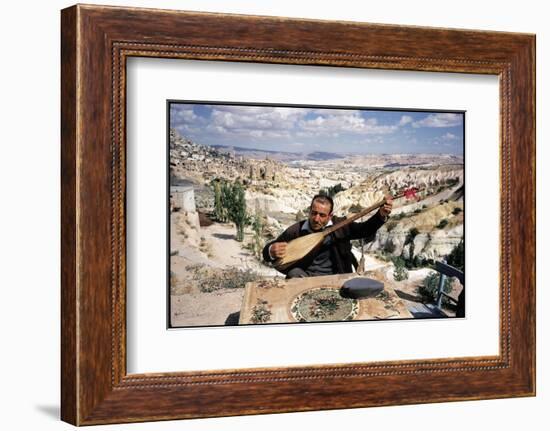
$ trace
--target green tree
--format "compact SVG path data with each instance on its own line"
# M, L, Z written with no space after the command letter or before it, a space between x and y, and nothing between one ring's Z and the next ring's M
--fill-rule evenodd
M347 189L343 187L341 183L338 183L337 185L331 186L326 189L321 189L319 190L319 194L325 195L331 197L331 198L335 196L338 193Z
M237 232L235 237L239 241L243 241L244 237L244 228L250 222L250 218L247 213L244 188L241 183L237 181L230 183L224 180L212 182L214 194L214 214L216 219L222 223L231 222L235 224Z
M229 213L229 209L231 205L232 195L232 187L227 181L221 181L221 205L223 209L221 213L222 217L219 221L225 222L230 221Z
M216 219L221 222L226 222L227 220L226 214L226 210L223 205L223 201L222 186L218 180L213 183L214 195L214 215Z
M249 220L246 209L245 191L242 185L236 181L231 185L227 185L225 193L224 206L227 210L228 219L235 224L237 232L236 237L237 241L243 242L244 237L244 229Z
M335 185L328 188L328 194L330 197L334 197L337 193L347 190L341 185L343 184L339 183Z

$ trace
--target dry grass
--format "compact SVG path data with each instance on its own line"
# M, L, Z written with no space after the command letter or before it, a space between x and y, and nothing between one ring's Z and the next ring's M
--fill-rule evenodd
M179 277L177 277L175 273L171 272L170 275L170 294L173 295L181 295L186 293L190 293L192 289L192 285L188 283L182 282Z
M193 265L186 268L191 274L190 278L196 287L202 292L212 292L224 289L237 289L244 288L246 283L256 281L262 278L260 275L250 269L242 270L236 267L227 267L223 269L206 268L202 265Z
M213 257L212 245L206 241L207 240L203 237L201 237L199 246L199 250L204 253L210 258Z

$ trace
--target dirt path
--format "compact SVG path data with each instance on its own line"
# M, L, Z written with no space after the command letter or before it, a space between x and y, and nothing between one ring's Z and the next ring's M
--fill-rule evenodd
M237 268L244 271L249 270L264 277L273 277L280 274L274 269L260 263L250 250L242 246L251 241L252 233L246 233L244 242L235 241L235 227L231 224L215 223L209 226L187 230L187 237L182 234L176 235L172 242L171 270L174 275L171 291L171 324L175 327L224 325L235 323L236 315L240 310L245 288L221 289L214 292L201 292L198 285L191 281L193 276L192 267L211 268L218 271L227 268Z
M181 295L171 295L171 322L173 327L225 325L238 322L238 317L235 313L240 311L244 293L244 289L224 289L216 292L206 293L192 293Z
M201 234L204 239L210 254L209 259L219 267L230 266L236 266L245 269L250 269L264 276L273 276L280 275L276 270L260 263L250 251L242 246L252 240L252 234L248 232L245 233L245 237L243 242L238 242L235 238L236 230L234 226L230 224L225 224L215 223L209 226L201 228Z

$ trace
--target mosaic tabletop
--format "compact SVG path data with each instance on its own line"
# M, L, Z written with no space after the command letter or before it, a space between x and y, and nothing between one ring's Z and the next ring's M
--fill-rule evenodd
M353 278L360 277L356 274L343 274L286 280L281 278L263 280L246 284L239 320L239 324L260 324L279 323L363 320L400 319L413 317L393 289L391 281L386 279L382 271L372 271L361 276L375 279L384 283L384 290L375 297L356 299L346 297L341 294L341 288L344 282Z

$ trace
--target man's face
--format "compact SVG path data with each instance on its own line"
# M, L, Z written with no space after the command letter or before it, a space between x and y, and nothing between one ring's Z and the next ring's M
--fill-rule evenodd
M311 230L316 231L322 230L325 226L332 218L331 207L329 203L325 203L314 201L310 207L309 218L309 223Z

